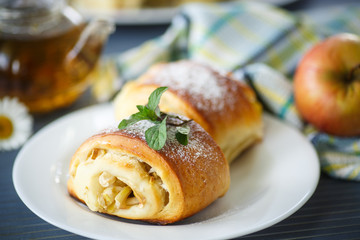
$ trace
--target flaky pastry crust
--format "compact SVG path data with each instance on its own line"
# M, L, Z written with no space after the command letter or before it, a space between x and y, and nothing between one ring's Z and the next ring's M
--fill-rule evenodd
M125 218L164 224L175 222L192 215L204 208L218 198L224 195L229 187L230 181L229 168L221 149L211 137L200 125L193 121L189 122L190 130L189 144L185 146L176 141L174 127L168 128L168 138L164 147L158 151L151 149L144 139L144 130L149 122L145 120L137 123L123 130L110 130L91 137L82 144L73 156L70 165L70 177L68 183L68 190L70 195L83 202L92 210Z
M243 150L262 139L263 133L262 108L251 88L241 82L234 80L229 75L223 75L208 66L191 61L182 60L177 62L156 64L138 79L134 81L127 82L114 100L115 110L115 115L118 121L128 117L137 111L136 105L143 105L147 103L148 97L153 90L160 86L166 86L170 89L163 94L159 107L160 106L161 111L183 115L198 122L214 139L222 149L228 162L231 163Z

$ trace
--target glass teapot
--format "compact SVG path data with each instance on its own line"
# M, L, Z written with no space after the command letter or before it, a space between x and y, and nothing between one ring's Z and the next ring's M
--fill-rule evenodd
M88 22L74 9L67 5L64 0L0 0L0 99L4 96L17 97L21 101L26 104L31 112L47 112L71 104L85 91L89 84L87 77L95 67L101 54L102 48L108 36L113 30L113 24L105 20L95 20Z

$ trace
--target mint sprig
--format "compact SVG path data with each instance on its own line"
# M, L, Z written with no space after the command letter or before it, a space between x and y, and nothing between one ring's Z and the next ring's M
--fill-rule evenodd
M179 143L183 145L187 145L190 131L190 126L186 124L192 120L183 120L177 116L169 115L160 111L159 106L158 107L162 94L169 88L165 87L159 87L150 94L147 105L138 105L136 106L139 112L133 114L127 119L121 121L118 126L119 129L124 129L129 126L139 121L144 120L152 121L155 125L149 128L145 132L145 139L147 143L151 148L155 150L159 150L165 145L167 137L167 125L176 126L176 131L175 136ZM177 118L182 121L178 124L168 122L168 116Z

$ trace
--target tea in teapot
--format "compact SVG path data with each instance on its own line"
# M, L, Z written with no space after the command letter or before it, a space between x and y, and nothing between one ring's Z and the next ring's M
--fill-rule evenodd
M104 20L96 20L89 23L85 22L80 14L72 8L66 5L64 1L54 0L36 0L30 1L8 0L0 8L0 97L6 96L17 97L26 104L31 112L47 112L71 104L85 91L89 84L87 76L94 69L101 54L102 48L113 28L112 24Z

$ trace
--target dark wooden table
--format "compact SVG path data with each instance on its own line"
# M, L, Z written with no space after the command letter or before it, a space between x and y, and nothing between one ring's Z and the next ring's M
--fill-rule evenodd
M266 229L237 239L338 239L360 239L360 183L336 180L322 174L318 186L314 194L304 206L290 217L275 225ZM0 152L0 239L84 239L82 237L58 228L46 222L38 217L27 208L20 199L15 191L12 180L12 169L18 150L4 152ZM160 25L145 25L117 26L116 31L110 38L103 54L120 53L147 40L160 35L168 28L167 24ZM85 93L75 104L68 108L60 110L50 114L41 116L34 116L34 133L54 120L68 113L96 103L91 97L89 93ZM291 11L306 11L318 8L325 8L333 5L355 3L359 1L339 0L299 0L281 7Z

